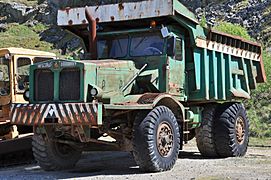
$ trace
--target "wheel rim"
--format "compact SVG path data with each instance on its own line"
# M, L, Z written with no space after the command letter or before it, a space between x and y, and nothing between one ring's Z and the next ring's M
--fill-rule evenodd
M59 156L63 158L70 157L72 155L73 149L68 145L60 143L55 142L55 149L58 155Z
M236 121L235 127L236 131L236 138L238 143L241 144L244 142L245 136L245 124L244 119L240 116L239 116Z
M157 147L159 154L163 157L167 157L171 155L173 147L173 132L171 127L168 123L164 122L161 122L159 126L157 132Z

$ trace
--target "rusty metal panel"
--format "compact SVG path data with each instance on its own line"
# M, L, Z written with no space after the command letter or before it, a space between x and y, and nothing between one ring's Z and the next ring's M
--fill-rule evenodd
M147 18L166 16L172 15L174 14L173 7L173 0L154 0L150 1L134 2L115 4L98 6L94 6L88 7L89 11L90 11L92 16L99 22L103 22L122 21ZM58 25L61 26L78 25L87 24L87 20L85 14L85 8L74 8L70 9L60 10L58 12L58 19L57 17Z
M13 104L10 115L11 120L13 124L20 125L31 125L29 126L38 125L42 125L46 123L56 123L66 125L97 125L98 109L98 104L86 103L66 103L64 104ZM46 119L53 119L57 122L46 122Z

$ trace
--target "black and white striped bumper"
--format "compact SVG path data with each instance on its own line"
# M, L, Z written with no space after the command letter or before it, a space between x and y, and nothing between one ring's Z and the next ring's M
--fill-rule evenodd
M67 103L63 104L13 104L12 107L10 117L12 123L18 125L29 125L31 126L36 125L40 125L54 123L68 125L92 125L96 126L98 125L102 125L102 104L98 103Z

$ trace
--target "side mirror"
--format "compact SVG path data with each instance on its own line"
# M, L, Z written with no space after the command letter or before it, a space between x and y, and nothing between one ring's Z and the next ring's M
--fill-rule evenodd
M167 55L170 56L175 56L176 50L176 37L173 36L167 39Z
M169 36L170 36L170 35L169 31L167 27L162 27L161 32L163 38L165 38Z

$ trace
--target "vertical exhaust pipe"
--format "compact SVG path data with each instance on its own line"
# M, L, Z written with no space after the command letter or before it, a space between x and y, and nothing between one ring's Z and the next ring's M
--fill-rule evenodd
M91 14L87 6L85 8L85 12L86 18L89 24L89 32L90 30L89 39L89 51L91 54L91 59L97 59L97 33L96 26L97 24L95 19L94 18Z

